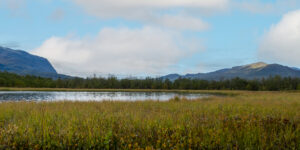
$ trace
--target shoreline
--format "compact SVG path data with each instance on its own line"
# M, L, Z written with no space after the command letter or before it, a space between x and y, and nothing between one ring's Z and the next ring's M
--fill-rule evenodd
M211 94L224 95L231 96L238 95L243 93L247 93L249 91L241 91L233 90L235 91L225 90L176 90L170 89L172 90L160 89L81 89L63 88L18 88L4 87L0 87L0 91L40 91L59 92L162 92L181 93L196 93Z

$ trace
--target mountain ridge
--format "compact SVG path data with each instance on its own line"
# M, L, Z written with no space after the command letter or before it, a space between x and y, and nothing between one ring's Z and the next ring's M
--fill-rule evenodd
M217 80L230 79L238 77L240 78L252 80L253 79L258 79L267 78L271 76L291 77L299 77L300 79L300 70L297 68L290 67L278 64L269 64L262 62L256 62L258 63L248 64L249 65L236 66L231 68L227 68L206 73L188 74L185 75L173 74L162 76L161 79L168 79L172 81L173 81L179 78L197 79L208 80Z
M25 51L21 50L15 50L13 49L0 46L0 71L5 72L15 73L21 75L31 75L43 77L56 79L59 78L67 78L68 76L60 74L57 73L55 69L47 59L39 56L33 55Z

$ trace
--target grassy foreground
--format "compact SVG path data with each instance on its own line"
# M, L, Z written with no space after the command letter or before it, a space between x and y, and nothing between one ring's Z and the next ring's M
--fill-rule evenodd
M300 149L300 93L274 92L239 92L238 95L226 97L214 97L192 101L180 100L175 99L168 102L158 102L154 101L138 102L42 102L18 102L0 103L0 149L10 148L13 149L84 149Z

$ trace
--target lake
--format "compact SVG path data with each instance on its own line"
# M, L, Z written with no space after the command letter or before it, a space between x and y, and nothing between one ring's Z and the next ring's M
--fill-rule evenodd
M191 100L194 99L207 97L212 96L208 94L194 93L188 93L166 92L54 92L26 91L0 91L0 101L102 101L106 100L113 101L138 101L153 100L166 101L177 96L182 98L183 97L184 97Z

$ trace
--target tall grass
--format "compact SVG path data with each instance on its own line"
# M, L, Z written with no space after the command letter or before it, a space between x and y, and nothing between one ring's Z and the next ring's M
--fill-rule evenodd
M24 149L300 149L300 93L266 92L245 92L233 97L214 97L190 101L176 99L168 102L147 101L143 102L39 102L7 102L0 104L0 149L10 148L15 149L23 148Z

